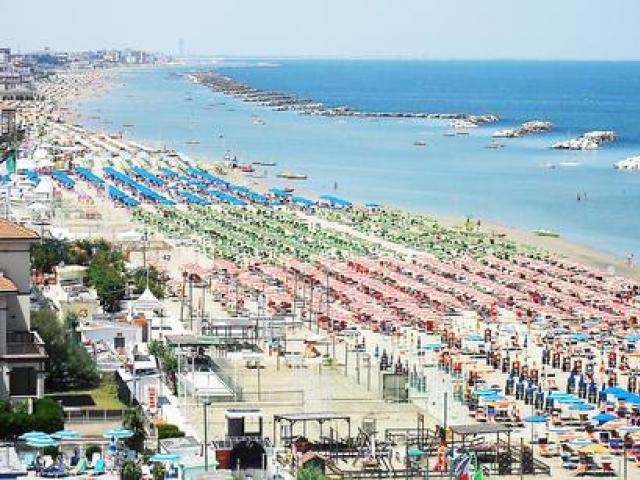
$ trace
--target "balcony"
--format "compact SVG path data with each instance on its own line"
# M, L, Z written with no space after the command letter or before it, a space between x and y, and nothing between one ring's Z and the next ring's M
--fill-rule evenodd
M13 332L11 331L6 333L6 352L3 356L4 359L34 359L43 360L47 358L46 352L44 347L44 343L37 332Z

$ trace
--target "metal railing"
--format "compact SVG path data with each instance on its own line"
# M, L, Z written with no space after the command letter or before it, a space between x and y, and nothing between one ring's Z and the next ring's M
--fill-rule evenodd
M66 408L64 412L65 418L65 423L94 423L101 422L105 423L110 422L118 422L123 419L125 410L123 409L88 409L78 408L70 409Z

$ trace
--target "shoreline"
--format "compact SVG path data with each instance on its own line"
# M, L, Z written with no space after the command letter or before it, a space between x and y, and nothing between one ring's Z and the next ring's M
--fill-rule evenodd
M627 266L625 260L609 252L565 238L542 237L521 228L503 224L489 219L481 219L481 232L504 235L509 239L536 248L544 250L551 254L559 255L597 269L605 270L611 267L615 268L615 274L636 280L640 279L640 270L636 267L631 268ZM91 84L90 88L79 96L65 99L65 105L69 108L65 113L64 117L71 123L79 123L85 126L82 115L77 108L77 103L82 100L107 94L113 86L113 81L123 69L114 69L103 73L107 75L99 75L98 85ZM250 185L259 191L264 192L273 186L263 179L247 177L244 173L237 170L229 169L228 173L222 176L231 181L245 186ZM425 216L433 218L445 226L462 226L466 219L458 216L435 214L431 212L404 208L398 210ZM214 166L219 163L221 159L192 155L195 160ZM306 190L303 185L297 191L317 198L318 193ZM146 141L133 135L132 140L139 142Z

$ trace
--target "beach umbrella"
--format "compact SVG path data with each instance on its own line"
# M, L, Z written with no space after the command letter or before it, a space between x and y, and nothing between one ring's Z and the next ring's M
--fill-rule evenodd
M593 442L589 439L583 438L581 439L576 439L569 442L572 446L577 447L582 447L593 444Z
M583 400L577 397L571 396L566 396L568 397L563 397L558 399L559 404L578 404L583 403Z
M574 341L585 341L589 339L589 336L586 335L581 333L574 333L576 334L572 334L570 338Z
M532 424L531 425L531 440L533 443L534 437L534 424L538 424L545 423L549 420L549 417L542 415L531 415L533 416L524 417L523 422Z
M579 452L587 454L600 455L610 453L610 449L604 446L604 445L592 443L592 444L582 447L578 449Z
M632 425L625 425L618 428L619 433L620 432L627 433L635 433L640 431L640 426Z
M624 337L627 341L634 342L640 341L640 334L629 334Z
M178 454L158 453L149 458L151 462L175 462L180 461L181 457L182 456Z
M585 412L594 410L596 407L592 405L585 403L575 403L570 406L568 409L572 411Z
M56 446L60 443L50 437L42 437L40 438L34 438L28 441L27 440L27 445L31 447L38 448L42 448Z
M29 440L41 438L50 438L49 434L39 431L31 431L23 434L18 437L21 440Z
M542 415L533 415L531 416L525 417L522 422L534 424L535 423L545 423L549 421L549 417Z
M593 416L592 419L593 420L597 421L601 425L610 421L618 418L617 416L607 413L603 412Z
M104 432L103 437L108 438L113 438L117 440L130 438L134 436L134 432L130 430L122 428L117 429L112 429Z
M52 434L51 437L60 440L76 440L82 438L82 436L79 432L72 430L62 430Z
M568 397L573 397L573 395L571 394L560 392L550 392L547 397L548 399L553 400L557 400Z

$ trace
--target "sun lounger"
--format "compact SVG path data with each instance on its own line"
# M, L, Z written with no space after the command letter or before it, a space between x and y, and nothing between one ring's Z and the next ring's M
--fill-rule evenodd
M101 475L106 473L106 463L103 458L99 458L95 464L93 471L93 475Z
M27 453L23 458L23 465L24 467L27 471L34 470L36 466L35 463L35 459L32 453Z

